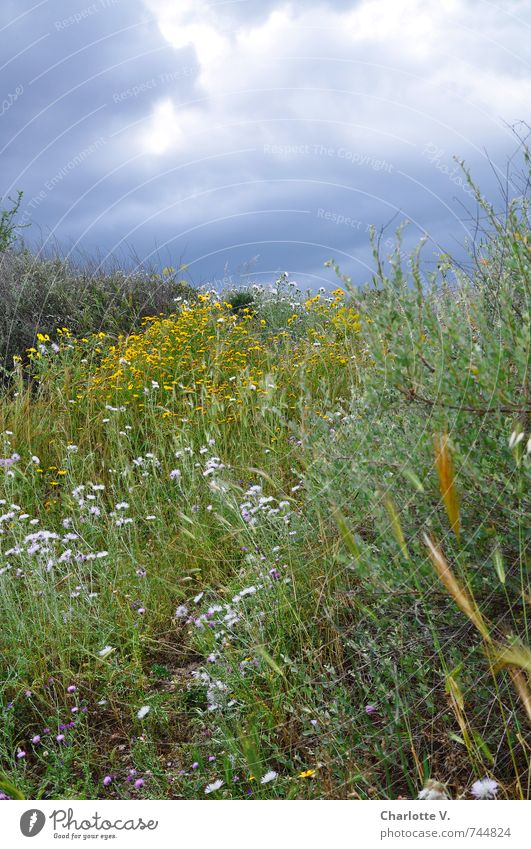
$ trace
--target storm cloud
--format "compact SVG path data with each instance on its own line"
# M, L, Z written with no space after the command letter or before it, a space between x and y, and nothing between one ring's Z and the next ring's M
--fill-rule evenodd
M428 236L427 255L454 250L470 235L465 209L474 204L454 155L465 161L487 192L495 192L496 175L516 146L511 124L526 120L531 97L530 14L526 0L509 0L501 7L484 0L305 0L296 4L274 0L239 0L210 3L197 0L124 0L4 2L0 11L2 102L0 113L1 195L24 191L22 221L31 225L24 234L44 248L56 241L67 251L98 251L101 256L133 250L138 257L169 263L186 262L194 282L248 279L267 281L282 269L309 286L327 285L331 275L322 265L331 256L360 283L369 276L368 228L408 220L406 248Z

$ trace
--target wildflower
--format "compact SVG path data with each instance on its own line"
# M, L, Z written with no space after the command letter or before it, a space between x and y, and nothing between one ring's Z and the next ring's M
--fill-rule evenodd
M365 711L367 715L371 716L377 713L377 709L375 705L373 704L367 704L365 707Z
M173 480L178 480L181 476L181 471L177 469L173 469L170 473L170 479Z
M187 617L188 615L188 609L186 605L182 605L178 606L175 612L175 618L178 619L182 619Z
M144 783L144 779L140 778L134 782L134 787L137 791L138 790L142 788L145 782Z
M475 799L482 800L490 800L495 799L499 786L495 780L486 777L473 783L471 789L471 793Z
M432 779L428 779L423 789L418 793L418 800L431 801L447 800L450 798L445 786L441 783Z
M105 776L102 783L106 787L110 785L112 781L112 777L110 775L106 775L108 776Z
M261 784L266 784L270 782L275 780L278 776L277 772L270 770L272 771L269 771L263 776L261 780Z
M519 432L515 430L511 434L508 444L509 445L509 449L513 449L523 440L524 436L523 432Z
M224 783L224 781L220 779L217 779L217 780L207 785L204 791L206 795L216 791L222 787Z
M300 772L298 776L299 778L303 778L304 779L312 777L316 774L316 770L314 769L308 769L308 770Z
M115 509L118 510L125 510L129 508L129 504L128 503L124 501L125 502L120 502L116 504Z
M194 770L198 769L199 768L199 764L198 762L194 762L191 766L191 769Z
M110 653L114 651L114 648L108 645L106 645L103 649L98 652L99 656L101 657L105 657L109 655Z
M39 735L35 735L34 737L33 735L31 742L35 745L39 744L41 741L41 736Z
M77 689L76 685L69 685L67 688L67 692L70 693L74 693Z
M146 705L147 706L143 706L138 710L137 715L138 719L142 720L149 712L150 711L150 707Z
M208 757L208 761L210 762L214 762L216 759L217 758L213 755L211 755Z
M26 753L24 750L20 749L17 752L17 756L16 754L17 759L22 759L26 757Z
M62 743L65 739L65 735L61 733L57 735L56 736L56 740L58 743Z

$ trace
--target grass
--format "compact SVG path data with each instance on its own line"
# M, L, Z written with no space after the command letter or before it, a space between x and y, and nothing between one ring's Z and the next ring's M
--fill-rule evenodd
M525 491L529 472L529 279L531 251L527 198L521 195L499 217L471 182L488 227L468 271L443 256L437 275L425 275L418 253L404 269L399 246L388 264L375 246L375 274L369 286L355 289L339 270L341 289L306 297L283 275L271 291L256 290L232 303L211 293L177 302L173 312L157 311L130 333L96 323L82 335L59 322L45 329L16 364L0 408L2 449L0 599L1 611L0 756L3 796L36 798L416 798L420 791L467 799L473 783L490 777L498 798L529 799L530 657Z

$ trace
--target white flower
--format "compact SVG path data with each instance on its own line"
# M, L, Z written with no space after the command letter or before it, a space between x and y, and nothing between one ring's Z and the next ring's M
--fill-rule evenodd
M498 790L499 784L494 780L487 777L475 782L471 788L471 793L477 800L491 800L495 798Z
M181 476L181 471L177 469L173 469L170 473L170 479L173 480L178 480Z
M207 785L204 792L208 795L209 794L216 791L222 787L224 783L224 781L220 779L217 779L217 780Z
M510 450L514 449L523 439L525 435L521 432L513 431L509 439L508 445Z
M150 710L150 706L142 706L137 713L137 718L142 719L148 714Z
M107 656L114 651L114 648L108 645L106 645L103 649L98 652L99 656L103 658Z
M266 784L270 782L275 780L278 776L278 774L274 771L269 771L262 777L261 782L261 784Z
M447 800L450 798L444 785L437 781L430 779L428 779L425 786L422 791L419 792L418 797L419 800L433 801L434 800Z

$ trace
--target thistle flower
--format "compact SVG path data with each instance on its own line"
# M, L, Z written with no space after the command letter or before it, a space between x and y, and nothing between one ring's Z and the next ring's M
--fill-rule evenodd
M31 740L32 744L36 745L40 743L41 741L41 736L39 735L34 735Z
M491 800L495 799L499 786L495 780L486 777L473 783L471 789L471 793L475 799L482 800Z
M105 776L102 783L106 787L110 785L112 781L112 777L110 775L106 775L108 776Z
M67 686L67 691L68 693L72 693L76 692L77 688L76 685L72 685L74 684Z
M144 783L144 779L140 778L135 781L134 786L135 789L138 790L142 788L145 782Z

